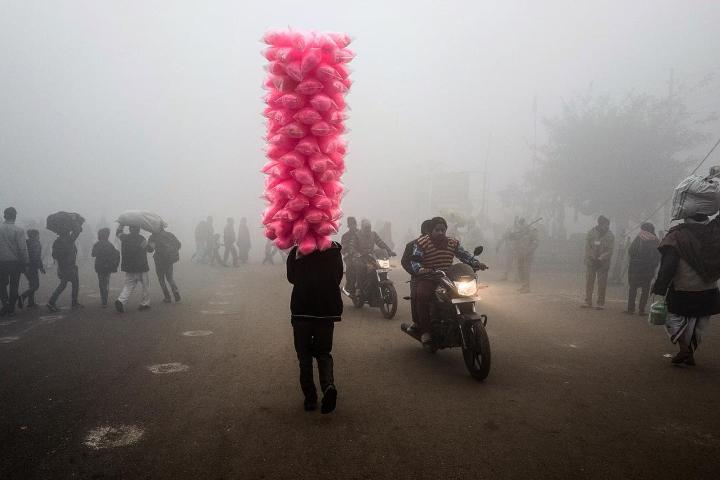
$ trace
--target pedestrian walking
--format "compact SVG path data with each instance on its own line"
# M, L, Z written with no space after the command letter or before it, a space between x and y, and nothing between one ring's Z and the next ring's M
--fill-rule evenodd
M58 311L56 304L57 300L70 282L71 286L71 302L72 308L83 308L83 305L79 303L79 279L77 263L77 258L78 250L76 245L76 241L82 231L82 226L78 224L73 227L73 230L65 230L60 232L52 247L52 256L55 260L57 264L57 274L60 281L58 286L52 294L46 306L50 312L54 312Z
M23 309L23 303L27 301L28 308L33 308L37 307L35 299L35 294L39 288L39 272L46 273L42 260L42 247L40 241L38 229L30 229L26 232L28 237L26 243L29 258L28 263L25 269L25 275L28 281L28 287L18 298L18 307Z
M164 297L163 303L171 303L170 291L171 289L175 302L180 302L181 298L178 287L174 278L174 264L179 261L179 252L181 248L181 243L175 235L161 227L159 231L152 234L148 240L149 246L149 250L154 250L154 260L156 272ZM169 282L170 290L167 285Z
M277 251L277 250L272 241L268 239L266 242L264 249L264 257L262 261L262 265L274 265L274 257Z
M207 232L207 223L205 220L201 220L197 225L194 231L196 249L192 256L192 260L197 263L203 263L206 256L207 248L207 244L206 244L208 235Z
M210 258L209 265L213 266L216 264L225 265L220 255L220 250L221 246L223 246L220 242L220 234L216 232L210 239L208 244L210 249Z
M584 308L592 308L595 283L597 282L597 300L595 309L604 309L608 275L614 247L614 236L610 229L610 221L605 216L600 215L597 221L597 225L588 232L586 239L585 254L586 276L586 290L585 303L581 306Z
M2 305L0 316L13 316L18 294L20 277L28 261L27 245L24 230L16 226L17 210L13 207L9 207L4 210L4 221L0 228L0 298Z
M515 240L513 244L518 266L518 275L520 283L519 293L530 293L530 273L535 251L539 245L537 230L530 225L527 225L524 218L520 218L518 221Z
M641 291L638 306L639 315L645 315L645 311L649 294L651 282L655 275L660 259L660 254L658 250L659 241L655 234L655 229L653 224L649 223L642 223L640 231L631 244L628 251L628 279L629 287L627 314L634 314L635 310L635 302L638 289Z
M653 287L653 293L664 298L667 308L666 330L672 343L678 345L679 351L671 360L673 365L695 365L694 354L701 342L711 316L720 313L720 293L717 282L720 277L720 221L717 217L711 222L707 215L699 214L686 219L683 223L671 228L660 243L659 249L662 256L659 271Z
M337 397L337 390L334 383L332 349L334 323L340 321L343 309L340 286L343 275L343 265L340 245L334 242L329 249L322 251L317 250L307 255L302 255L296 246L291 250L287 259L287 279L293 286L290 308L294 339L294 344L300 368L300 384L304 397L304 407L306 411L316 410L318 398L316 388L313 378L313 358L317 360L320 386L323 394L321 412L327 414L335 409Z
M247 264L249 257L249 252L251 248L251 242L249 229L247 225L247 220L244 216L240 221L238 228L237 237L238 256L240 264Z
M101 299L101 305L104 309L108 305L109 285L111 274L117 272L120 261L120 253L109 240L110 232L110 228L100 228L97 235L98 241L93 245L91 254L95 259L95 270L98 277L98 282Z
M125 274L125 281L123 289L115 302L116 309L119 313L123 313L128 300L138 285L140 285L142 290L142 296L139 311L150 309L149 282L149 267L147 259L148 247L147 241L140 233L140 227L129 226L129 233L124 233L124 226L120 225L116 232L116 237L121 241L121 269Z
M232 263L233 267L238 267L238 252L235 244L237 239L234 224L234 218L229 217L223 232L224 253L222 262L224 266L229 266L228 261L231 255L232 257Z

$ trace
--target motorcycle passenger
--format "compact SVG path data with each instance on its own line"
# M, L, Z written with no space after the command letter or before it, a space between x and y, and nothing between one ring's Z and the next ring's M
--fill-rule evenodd
M416 276L412 269L412 257L416 247L417 241L425 235L431 233L430 230L431 220L426 220L422 222L420 230L421 236L407 243L401 260L401 265L406 272L411 276L410 283L410 295L411 311L412 325L409 329L417 329L417 322L416 289L417 280Z
M380 237L376 232L372 230L372 226L369 220L363 219L361 222L361 227L355 236L355 244L352 250L352 262L356 279L356 290L363 290L367 277L368 269L373 266L369 262L369 258L374 252L376 246L381 249L387 251L389 256L397 255L391 249ZM351 290L350 293L356 293Z
M355 217L348 217L347 220L348 231L342 235L340 244L341 243L343 258L345 265L345 275L346 279L345 290L348 294L354 294L356 287L356 270L352 262L354 249L357 242L357 236L358 230L357 225L357 221Z
M416 283L416 294L417 322L421 335L422 346L428 346L432 343L430 307L437 283L437 281L427 275L437 270L451 266L455 258L477 270L488 268L476 259L473 255L462 248L458 240L446 236L448 226L446 220L441 217L435 217L430 222L430 234L420 237L417 241L411 264L413 273L418 276Z

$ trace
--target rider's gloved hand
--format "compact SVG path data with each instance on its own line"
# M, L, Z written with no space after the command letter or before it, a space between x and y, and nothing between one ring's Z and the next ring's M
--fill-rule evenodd
M488 267L486 264L478 262L477 264L473 266L474 269L483 271L488 269Z

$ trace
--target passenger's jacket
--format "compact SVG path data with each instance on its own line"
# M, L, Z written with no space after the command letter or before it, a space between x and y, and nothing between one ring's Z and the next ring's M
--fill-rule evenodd
M91 254L95 259L95 269L96 273L104 274L117 272L120 261L120 252L116 249L114 245L107 240L102 240L95 243L93 246Z
M24 265L28 263L28 255L25 237L25 233L23 229L16 226L14 221L6 221L0 225L0 262L19 262Z
M343 304L341 296L340 285L343 275L343 265L341 253L341 246L334 241L332 247L324 251L316 251L308 255L298 256L297 246L291 250L287 259L287 279L293 286L290 309L292 321L340 321L343 310Z
M609 267L614 247L614 235L609 229L604 234L600 232L596 226L589 231L586 238L585 255L585 262L588 266L592 264Z
M171 265L179 261L179 251L181 248L181 243L174 234L163 230L152 234L148 240L151 249L154 249L154 260L157 265Z
M117 231L116 236L121 240L121 252L122 256L121 267L122 271L128 273L144 273L149 271L149 267L147 259L147 241L141 234L122 233L122 227Z
M77 258L77 248L75 243L81 231L73 231L68 234L60 235L54 242L52 248L52 256L57 263L57 273L59 278L64 279L70 279L76 274L77 270L76 262Z

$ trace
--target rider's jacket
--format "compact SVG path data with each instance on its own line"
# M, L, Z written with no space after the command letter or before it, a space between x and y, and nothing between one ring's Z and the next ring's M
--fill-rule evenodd
M453 238L447 237L444 242L434 243L429 234L419 238L415 243L415 249L411 266L412 271L417 274L421 268L434 269L440 269L449 267L453 263L453 259L457 258L462 262L474 267L479 265L478 260L474 258L472 254L463 249L458 240Z
M376 246L384 250L391 251L388 246L375 231L368 231L359 230L356 235L355 251L352 253L358 253L364 255L368 255L373 253Z

